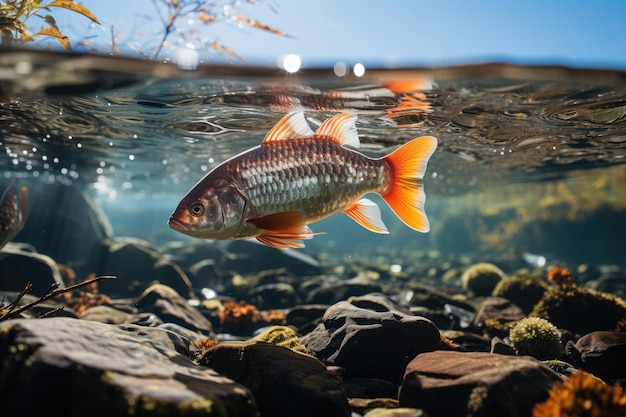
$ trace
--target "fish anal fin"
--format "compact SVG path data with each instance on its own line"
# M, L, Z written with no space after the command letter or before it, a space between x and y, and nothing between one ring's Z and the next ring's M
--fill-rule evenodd
M340 113L322 123L315 132L314 136L329 138L334 140L342 145L347 145L357 149L360 145L360 143L355 123L357 119L356 114L344 113Z
M306 218L303 212L297 210L280 212L248 220L252 224L259 229L259 233L255 238L260 242L266 245L280 249L296 248L300 248L304 247L302 240L311 238L317 234L323 234L323 232L313 232L306 224Z
M437 147L437 141L435 137L426 136L412 140L383 158L390 164L393 175L391 183L388 189L382 196L393 211L406 225L418 231L426 233L431 229L424 208L426 198L423 186L423 179L429 159Z
M297 111L295 112L289 113L282 118L266 135L262 143L266 143L297 138L310 136L314 133L309 126L302 111Z
M383 222L381 216L381 212L379 207L376 203L366 198L364 198L359 200L343 211L345 213L359 224L369 230L376 233L386 234L389 233L387 228Z

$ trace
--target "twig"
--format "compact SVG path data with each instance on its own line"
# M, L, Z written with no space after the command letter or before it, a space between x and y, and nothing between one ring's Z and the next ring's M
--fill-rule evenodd
M17 307L19 302L23 297L27 293L32 289L32 283L29 281L20 293L17 298L4 309L1 311L7 311L3 315L0 310L0 321L12 318L40 303L49 299L101 280L108 279L116 279L116 276L106 275L102 275L58 290L59 283L53 283L46 293L38 299L33 301L18 308Z

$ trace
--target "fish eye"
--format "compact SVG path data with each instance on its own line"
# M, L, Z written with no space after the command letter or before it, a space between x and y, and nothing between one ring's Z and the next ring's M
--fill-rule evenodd
M196 202L189 207L189 213L193 216L197 217L201 216L204 212L204 207L200 202Z

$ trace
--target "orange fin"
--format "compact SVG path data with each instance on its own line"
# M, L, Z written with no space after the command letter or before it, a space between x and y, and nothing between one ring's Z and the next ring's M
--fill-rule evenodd
M330 138L343 145L347 145L357 149L360 145L360 143L355 123L357 119L357 115L346 113L340 113L322 123L319 128L315 132L314 137L325 137Z
M359 200L343 211L346 214L362 226L373 232L385 234L389 233L387 228L383 222L381 216L381 211L377 204L370 200L365 198Z
M324 232L312 232L310 228L306 225L306 219L304 215L301 211L293 210L273 214L249 220L248 221L256 226L260 231L259 235L255 237L259 242L272 247L280 249L295 248L300 248L304 247L302 240L311 238L317 234L321 234Z
M425 200L425 194L422 181L429 159L436 149L437 145L437 139L428 135L412 140L383 158L391 165L393 176L390 186L386 193L382 196L393 211L407 226L424 233L430 230L429 222L424 210Z
M385 87L390 90L396 94L404 94L420 90L431 89L432 87L432 80L429 78L393 78L382 82L381 85Z
M289 113L282 118L266 135L262 143L274 142L275 141L292 139L300 137L304 137L314 135L306 120L302 111L297 111L295 112Z

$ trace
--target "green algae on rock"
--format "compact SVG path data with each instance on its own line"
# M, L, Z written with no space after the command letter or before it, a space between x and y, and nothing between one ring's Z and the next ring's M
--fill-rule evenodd
M471 292L475 296L486 296L491 295L495 287L500 281L506 277L505 273L500 268L493 264L488 262L481 262L471 266L464 271L461 278L463 288Z
M563 353L563 347L561 341L561 332L551 323L544 319L536 317L529 317L521 320L511 327L509 335L512 344L518 355L527 355L532 356L540 360L556 359Z

